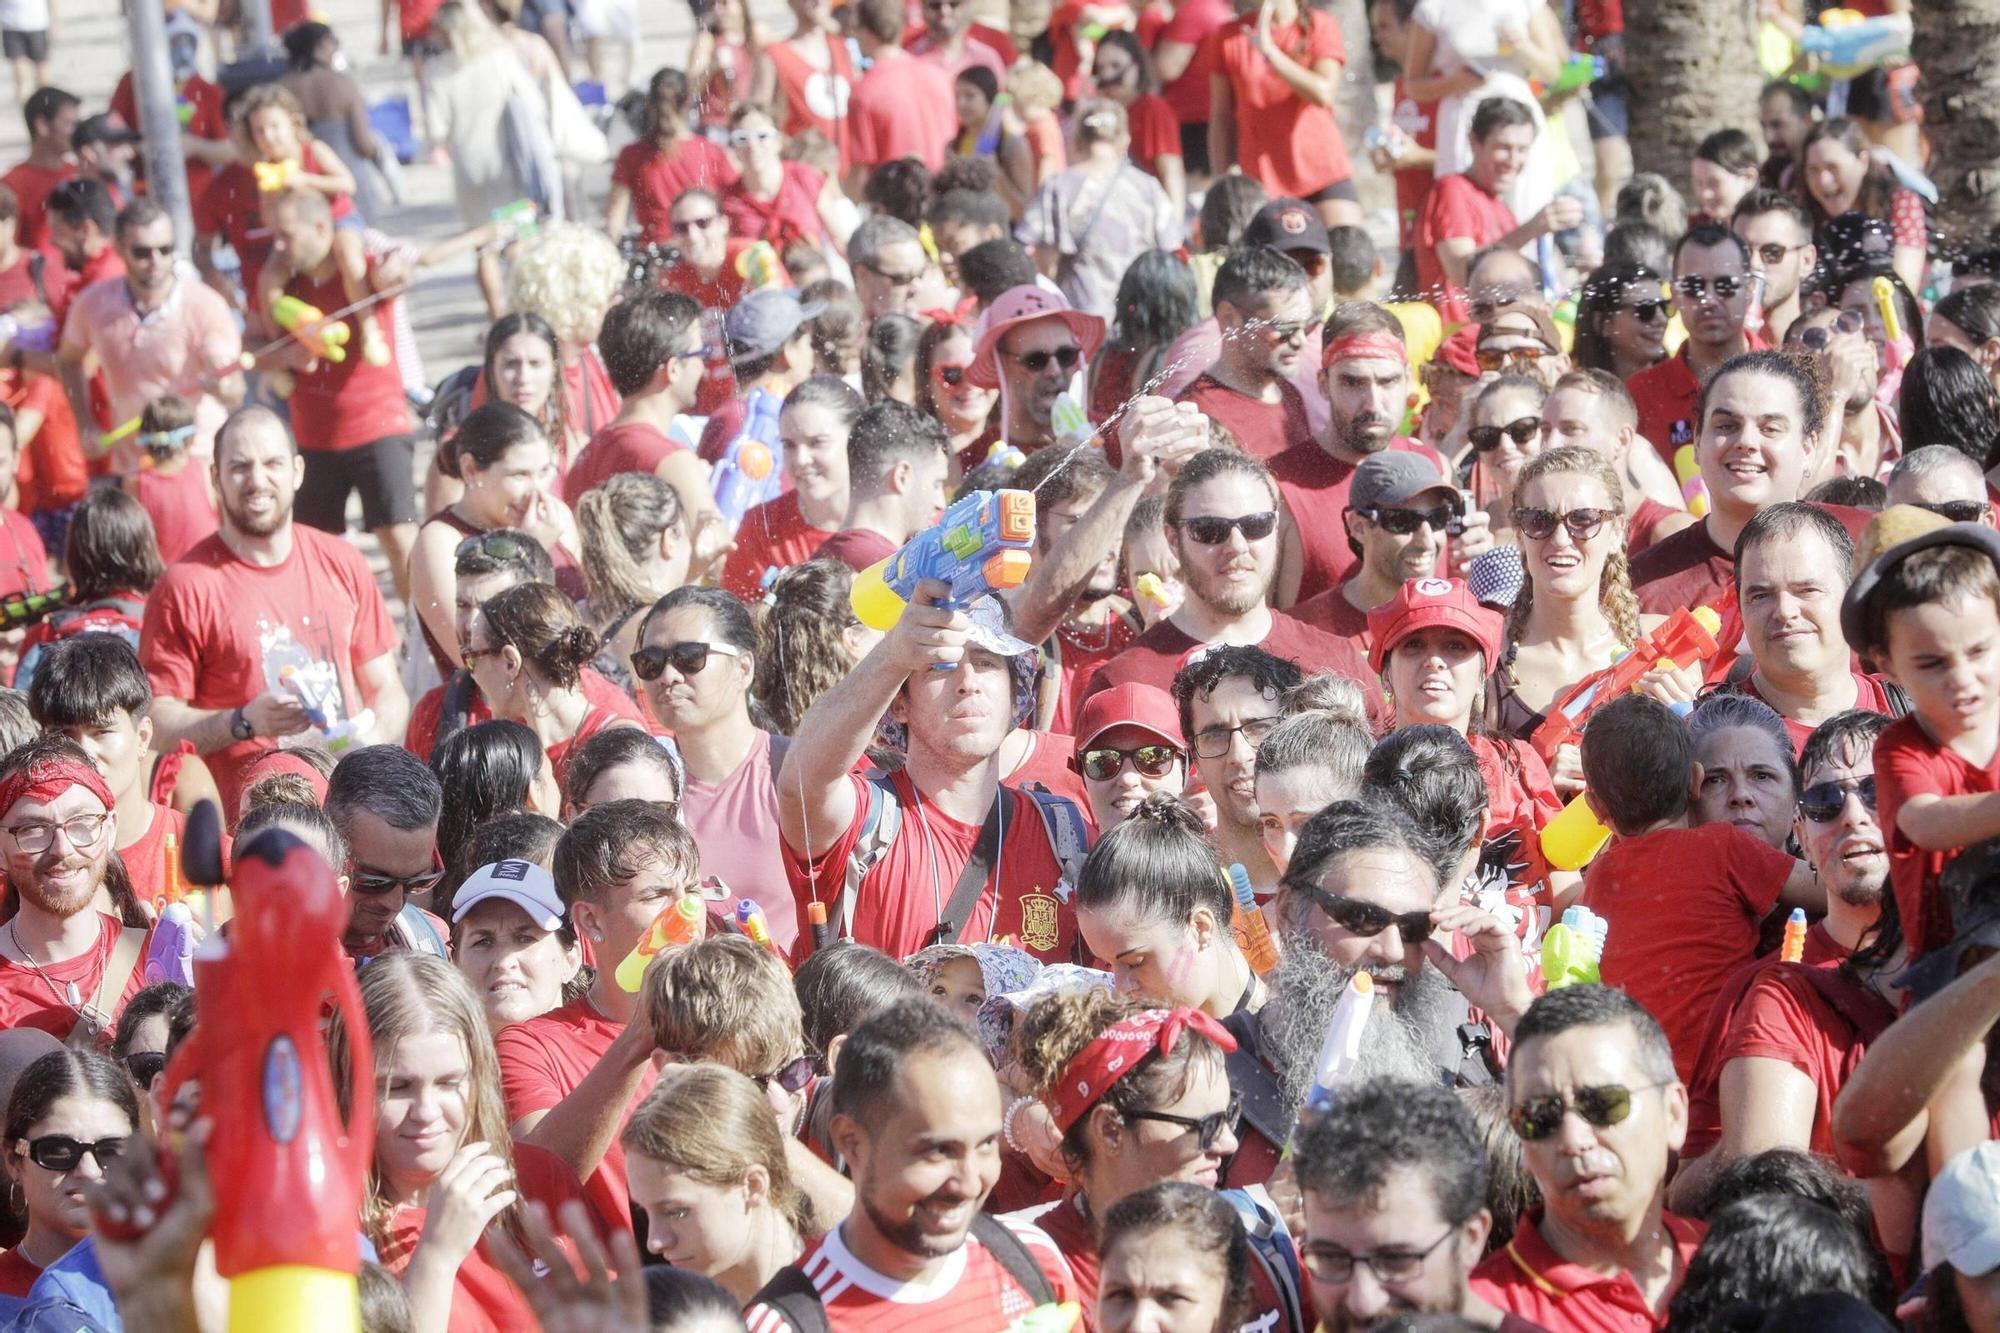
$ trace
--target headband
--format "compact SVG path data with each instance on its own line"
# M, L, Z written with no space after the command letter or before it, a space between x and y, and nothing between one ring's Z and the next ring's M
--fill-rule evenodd
M1184 1031L1193 1030L1227 1053L1237 1050L1237 1041L1216 1019L1196 1009L1147 1009L1118 1022L1091 1040L1065 1067L1057 1086L1045 1097L1060 1133L1066 1133L1124 1076L1150 1054L1169 1055Z
M1358 359L1389 359L1400 363L1408 361L1406 347L1391 335L1381 332L1347 334L1327 344L1323 352L1322 369L1339 360Z
M64 755L27 765L0 779L0 815L4 815L24 798L49 803L73 786L82 786L98 798L107 812L114 808L114 798L95 767L85 762Z

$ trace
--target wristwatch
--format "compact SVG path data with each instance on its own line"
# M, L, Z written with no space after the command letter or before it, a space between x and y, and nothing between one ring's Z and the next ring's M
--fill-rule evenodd
M230 717L230 734L233 740L239 742L251 740L255 735L254 729L243 708L239 707L233 711Z

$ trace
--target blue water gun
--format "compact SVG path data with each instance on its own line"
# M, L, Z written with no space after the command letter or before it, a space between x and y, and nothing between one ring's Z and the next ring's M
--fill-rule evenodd
M1800 51L1819 57L1827 72L1838 78L1852 78L1910 52L1913 30L1909 14L1893 14L1866 18L1850 8L1823 12L1820 23L1804 27L1799 40Z
M759 387L748 395L744 423L713 472L713 493L730 531L735 532L747 510L776 498L782 491L780 472L783 454L779 430L780 396Z
M854 576L850 596L851 606L863 624L884 632L894 627L920 581L934 579L950 584L950 594L937 605L952 610L992 591L1021 586L1031 569L1036 512L1034 495L1027 490L973 491L947 508L935 524L911 539L901 550Z

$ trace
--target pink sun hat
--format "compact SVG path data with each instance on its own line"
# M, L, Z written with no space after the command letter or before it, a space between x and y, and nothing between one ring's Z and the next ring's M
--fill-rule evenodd
M999 389L998 348L1001 338L1013 328L1042 319L1061 319L1081 344L1084 362L1093 359L1106 337L1106 322L1101 318L1073 309L1062 295L1025 283L1001 294L982 316L975 331L975 352L965 374L975 387Z

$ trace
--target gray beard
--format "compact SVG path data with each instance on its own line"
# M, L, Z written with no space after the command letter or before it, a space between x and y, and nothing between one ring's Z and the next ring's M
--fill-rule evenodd
M1276 1068L1295 1117L1312 1086L1318 1053L1338 1001L1357 970L1333 962L1306 932L1281 929L1281 963L1273 978L1273 1000L1260 1016L1261 1047ZM1388 1078L1427 1084L1437 1084L1443 1074L1433 1053L1439 1045L1438 1036L1450 1021L1452 989L1441 973L1427 965L1411 976L1401 967L1367 969L1377 980L1399 982L1394 1006L1372 1006L1352 1079Z

